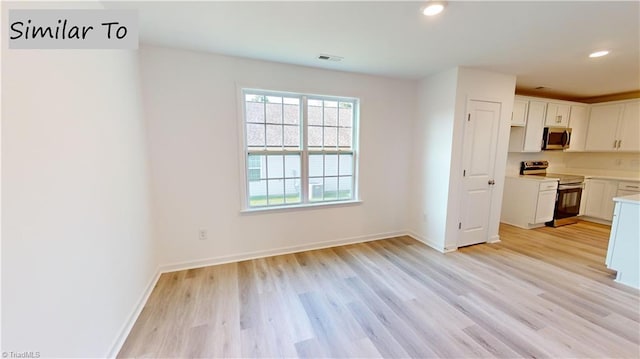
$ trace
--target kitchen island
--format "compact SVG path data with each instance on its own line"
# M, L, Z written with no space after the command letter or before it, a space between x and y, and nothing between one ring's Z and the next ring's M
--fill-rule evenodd
M614 197L615 207L606 260L607 267L617 271L616 281L629 286L640 288L640 194L633 195Z

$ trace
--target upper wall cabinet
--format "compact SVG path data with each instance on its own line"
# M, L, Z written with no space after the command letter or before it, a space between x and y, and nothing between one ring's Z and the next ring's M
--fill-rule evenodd
M527 100L516 98L514 103L511 121L511 126L526 126L526 121L528 106L529 101Z
M540 152L542 147L542 140L544 127L572 127L572 135L570 149L574 151L583 151L587 132L588 116L588 105L580 103L531 97L516 96L515 98L512 116L509 152Z
M572 129L570 143L570 147L565 151L574 152L578 152L585 151L587 134L589 121L589 107L586 105L571 105L570 110L568 127Z
M544 125L546 127L567 127L569 122L570 108L569 104L553 102L548 102Z
M621 101L617 102L596 104L592 105L587 134L585 150L602 152L617 151L640 152L640 100L632 100L630 101Z
M526 98L517 96L515 101L526 102L526 107L525 126L512 126L509 141L509 152L540 152L542 147L542 137L547 106L547 102L542 99ZM519 113L522 108L522 104L518 105L514 104L514 109L520 105ZM516 111L513 113L515 118Z

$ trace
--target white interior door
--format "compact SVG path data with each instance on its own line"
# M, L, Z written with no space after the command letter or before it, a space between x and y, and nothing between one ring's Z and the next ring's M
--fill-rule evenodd
M494 172L500 117L501 104L492 102L470 100L467 105L468 110L464 133L463 156L463 169L461 213L457 246L460 247L478 243L486 242L488 238L488 227L491 207L493 183L495 183Z

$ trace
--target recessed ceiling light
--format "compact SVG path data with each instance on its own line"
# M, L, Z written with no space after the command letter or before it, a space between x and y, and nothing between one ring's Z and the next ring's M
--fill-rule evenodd
M595 58L605 56L609 54L609 51L607 50L601 50L603 51L598 51L594 52L589 55L590 58Z
M438 14L442 12L444 8L444 3L436 2L432 2L423 9L423 14L426 16L433 16Z

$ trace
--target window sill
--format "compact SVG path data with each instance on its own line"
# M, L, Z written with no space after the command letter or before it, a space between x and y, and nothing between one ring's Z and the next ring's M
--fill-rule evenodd
M310 209L315 209L329 207L340 207L358 205L364 202L361 200L349 200L347 201L324 202L316 203L309 203L296 205L278 206L269 207L247 208L240 211L241 214L253 214L271 212L283 212L303 210Z

